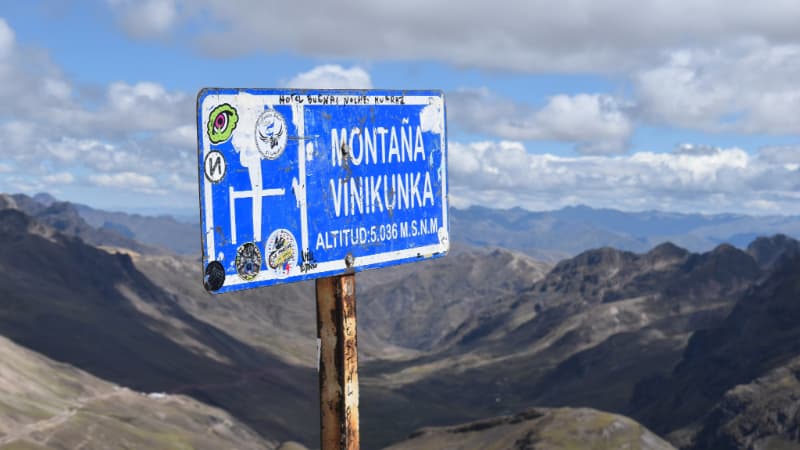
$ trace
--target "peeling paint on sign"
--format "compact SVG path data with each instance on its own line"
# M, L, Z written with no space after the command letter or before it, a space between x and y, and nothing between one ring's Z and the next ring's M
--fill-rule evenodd
M221 286L211 292L222 292L341 274L419 260L419 256L434 257L444 256L449 248L446 116L442 91L236 89L203 89L198 96L197 113L200 202L203 231L203 270L215 261L224 268L224 278L215 264L215 280L225 279ZM255 246L261 257L259 268L247 266L257 259L250 258L237 268L237 251L244 243ZM248 245L248 254L256 254Z

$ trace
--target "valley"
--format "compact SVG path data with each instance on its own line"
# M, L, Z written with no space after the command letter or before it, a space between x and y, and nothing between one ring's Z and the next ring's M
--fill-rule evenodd
M641 448L737 448L796 440L797 342L798 242L784 234L755 239L744 249L722 243L705 252L693 252L667 242L638 253L606 247L586 250L557 262L543 262L517 250L478 247L457 239L448 258L361 273L358 280L362 445L366 448L436 448L447 443L455 448L479 448L487 441L538 444L542 448L566 448L571 435L613 448L616 436ZM68 204L45 204L28 197L0 198L0 268L8 280L0 288L0 333L15 343L123 389L183 396L226 411L237 424L258 434L264 449L292 440L314 449L318 440L314 283L292 284L211 297L202 289L196 261L171 249L137 242L114 231L115 227L93 228ZM579 417L583 428L561 435L571 417ZM72 419L54 411L52 424L60 426Z

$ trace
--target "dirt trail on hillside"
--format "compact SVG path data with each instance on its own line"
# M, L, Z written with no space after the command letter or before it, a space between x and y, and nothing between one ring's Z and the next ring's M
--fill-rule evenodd
M115 387L114 390L97 395L77 398L74 403L70 404L67 408L59 412L52 417L24 425L4 436L0 438L0 447L17 441L26 440L38 442L42 440L31 437L36 433L45 433L64 424L83 408L91 403L104 400L130 392L127 389ZM50 438L48 437L45 442Z

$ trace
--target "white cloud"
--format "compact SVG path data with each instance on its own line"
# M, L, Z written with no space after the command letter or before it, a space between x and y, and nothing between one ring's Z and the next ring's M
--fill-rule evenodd
M609 156L626 149L636 118L706 130L799 133L800 88L795 85L800 68L800 32L790 14L796 3L786 3L780 14L763 5L751 10L736 2L717 9L718 3L702 0L694 3L695 14L686 14L687 6L666 2L651 4L654 13L637 22L637 12L618 2L576 2L557 8L533 4L537 14L509 10L503 3L451 6L429 2L367 3L308 8L289 2L268 7L243 0L208 6L224 28L209 49L229 56L241 51L260 50L381 59L434 59L461 65L528 71L625 71L635 67L635 108L620 97L595 93L552 96L538 109L501 97L486 89L464 90L447 95L450 121L469 131L497 137L501 141L461 144L451 141L450 164L453 203L550 209L577 203L626 209L669 209L705 211L773 211L800 214L800 147L771 148L752 155L740 149L685 146L670 154L639 152L623 156ZM0 122L5 144L6 169L13 168L15 178L4 176L0 183L41 191L48 176L54 183L59 173L91 172L70 182L88 182L111 194L133 191L151 196L196 194L196 151L193 97L152 82L114 82L90 98L46 58L20 51L12 30L0 19ZM359 66L320 65L285 82L293 87L372 87L371 75ZM164 16L141 26L162 34L178 23L183 12L198 13L201 3L149 2L143 7L168 7ZM553 140L573 143L584 156L531 155L520 141ZM265 10L271 10L269 17L305 17L303 27L289 20L264 21ZM126 19L136 4L125 1L111 2ZM12 55L18 63L4 65L3 55ZM54 174L36 168L41 165L59 168ZM309 10L293 16L292 7Z
M23 51L14 41L12 32L0 18L0 52L10 52L13 63L6 64L0 55L0 101L5 106L0 112L0 132L4 137L3 168L14 167L12 176L4 176L0 183L0 188L26 191L52 189L54 185L90 183L104 187L103 193L110 196L127 190L150 195L172 192L177 182L184 189L187 182L196 183L196 165L186 158L196 152L193 98L185 93L167 90L161 84L150 82L112 82L106 88L77 89L55 64L41 51ZM75 177L79 173L90 173L89 177ZM181 194L170 197L174 202Z
M159 101L163 99L168 95L165 89L161 86L155 83L149 82L142 82L132 85L122 82L117 82L111 84L108 90L108 98L112 109L125 111L136 109L139 102L143 100L146 101Z
M146 192L153 192L156 188L159 185L153 177L133 172L120 172L111 174L95 174L88 177L91 182L99 186L126 189L131 189Z
M42 88L46 96L51 97L60 101L66 101L70 99L72 92L72 86L67 81L53 78L46 78L42 80Z
M196 180L192 179L188 180L181 176L176 173L168 175L165 185L167 186L167 189L178 190L178 191L191 193L196 195L198 191L198 185Z
M21 50L15 43L12 30L0 18L0 59L4 53L12 56L0 61L0 99L4 106L0 114L0 120L17 123L17 136L26 127L29 132L36 127L36 135L64 136L95 139L124 137L143 132L158 132L175 128L192 122L194 113L193 98L185 93L168 91L158 83L142 82L131 84L124 82L112 82L99 97L91 96L74 89L71 81L64 76L61 69L40 51ZM12 36L6 40L5 35Z
M6 21L2 18L0 18L0 59L6 58L13 52L15 45L15 34Z
M133 84L122 82L115 82L108 87L106 98L107 104L105 109L90 121L92 128L103 128L107 131L122 132L160 131L172 129L193 122L194 111L192 98L183 92L170 92L158 83L148 82L140 82Z
M199 48L210 53L227 56L258 51L273 53L289 51L317 57L387 60L438 60L461 66L531 72L546 71L619 72L650 63L664 50L682 48L689 42L701 47L713 47L742 37L757 36L774 43L796 40L798 36L796 18L800 16L800 4L793 0L767 0L760 2L727 2L723 0L703 0L676 2L645 0L641 2L580 0L559 3L557 7L545 0L522 1L514 0L486 1L466 0L455 5L445 1L421 1L381 2L357 0L346 3L318 2L311 6L302 2L263 2L259 0L181 0L179 9L188 16L212 18L214 27L197 27L192 30L199 36ZM146 7L126 11L133 16ZM148 15L142 18L147 24L154 19Z
M800 106L800 87L797 83L797 75L800 71L800 44L772 45L761 39L750 38L724 47L712 49L694 48L670 52L666 61L658 66L641 70L633 76L642 113L655 123L665 123L688 128L722 132L733 131L752 133L800 133L800 122L795 118Z
M547 210L578 204L629 210L655 209L706 212L720 212L771 213L777 204L782 213L800 214L800 198L796 194L800 189L800 165L792 168L773 160L769 154L750 155L742 149L735 148L706 150L702 152L677 151L673 153L638 152L623 156L593 156L565 157L548 154L529 154L522 143L509 141L498 142L451 143L449 160L451 199L456 206L475 204L493 207L508 207L519 206L536 210Z
M200 51L220 57L257 53L294 53L310 57L374 61L440 61L454 66L527 73L579 73L609 75L633 82L635 98L621 104L617 95L556 96L541 114L504 100L484 113L463 113L476 119L503 113L488 125L468 124L471 128L490 127L492 136L502 139L554 139L575 142L580 152L606 155L626 148L632 120L716 132L791 134L800 133L800 121L793 119L800 108L800 89L795 81L800 70L800 32L795 19L800 16L800 2L793 0L766 0L758 3L711 0L680 2L645 0L641 2L576 0L553 6L545 0L484 2L467 0L454 7L446 1L375 2L356 0L345 5L322 2L311 8L300 2L282 2L266 5L258 0L187 0L134 2L127 0L109 0L119 14L137 22L138 14L163 8L166 14L148 13L146 23L162 16L160 30L168 32L184 18L213 18L211 27L182 28L172 36L180 40L187 36ZM336 66L320 66L286 83L298 87L358 87L370 84L368 74ZM302 16L302 24L291 19Z
M469 90L465 88L448 95L448 113L453 122L469 131L485 133L508 140L549 140L573 142L580 153L595 154L619 153L626 150L628 140L633 131L633 123L626 113L622 102L610 96L598 94L558 95L549 98L545 106L537 110L498 96L486 88Z
M760 152L761 157L767 161L773 163L790 165L791 164L800 164L800 148L789 146L782 146L778 147L769 147L761 149Z
M133 36L143 39L152 39L161 37L169 32L176 24L179 18L177 8L174 0L106 0L118 16L119 22L126 31Z
M97 172L115 171L129 169L133 167L151 169L155 168L148 164L143 164L143 160L132 148L124 148L101 140L77 138L64 136L59 138L49 135L46 128L38 125L28 124L15 126L24 130L15 140L22 143L28 151L15 153L11 156L20 166L34 168L42 164L50 164L62 167L85 167ZM26 133L28 129L33 130L30 134Z
M22 179L18 177L12 177L12 178L0 180L0 184L6 192L12 192L16 193L19 192L33 194L44 191L48 188L39 180ZM49 193L53 193L56 190L49 190Z
M75 177L72 173L66 172L60 172L52 174L46 175L41 178L45 185L51 186L54 185L58 185L71 184L75 181Z
M348 69L338 65L329 65L317 66L306 72L299 73L286 83L286 87L295 88L340 89L369 89L373 87L369 73L360 67L355 66Z
M160 132L157 138L157 142L162 143L175 148L186 149L195 149L197 145L197 130L196 126L193 122L191 125L181 125L175 128Z
M749 210L753 210L765 212L773 212L777 213L780 212L780 205L776 202L767 200L759 199L750 200L745 203L745 205Z

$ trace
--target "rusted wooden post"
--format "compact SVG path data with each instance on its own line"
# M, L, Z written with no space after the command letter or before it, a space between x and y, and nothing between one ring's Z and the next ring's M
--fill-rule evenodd
M359 450L359 402L357 356L357 335L355 285L355 274L346 274L316 279L317 321L317 329L320 348L319 355L320 418L321 426L321 450Z

